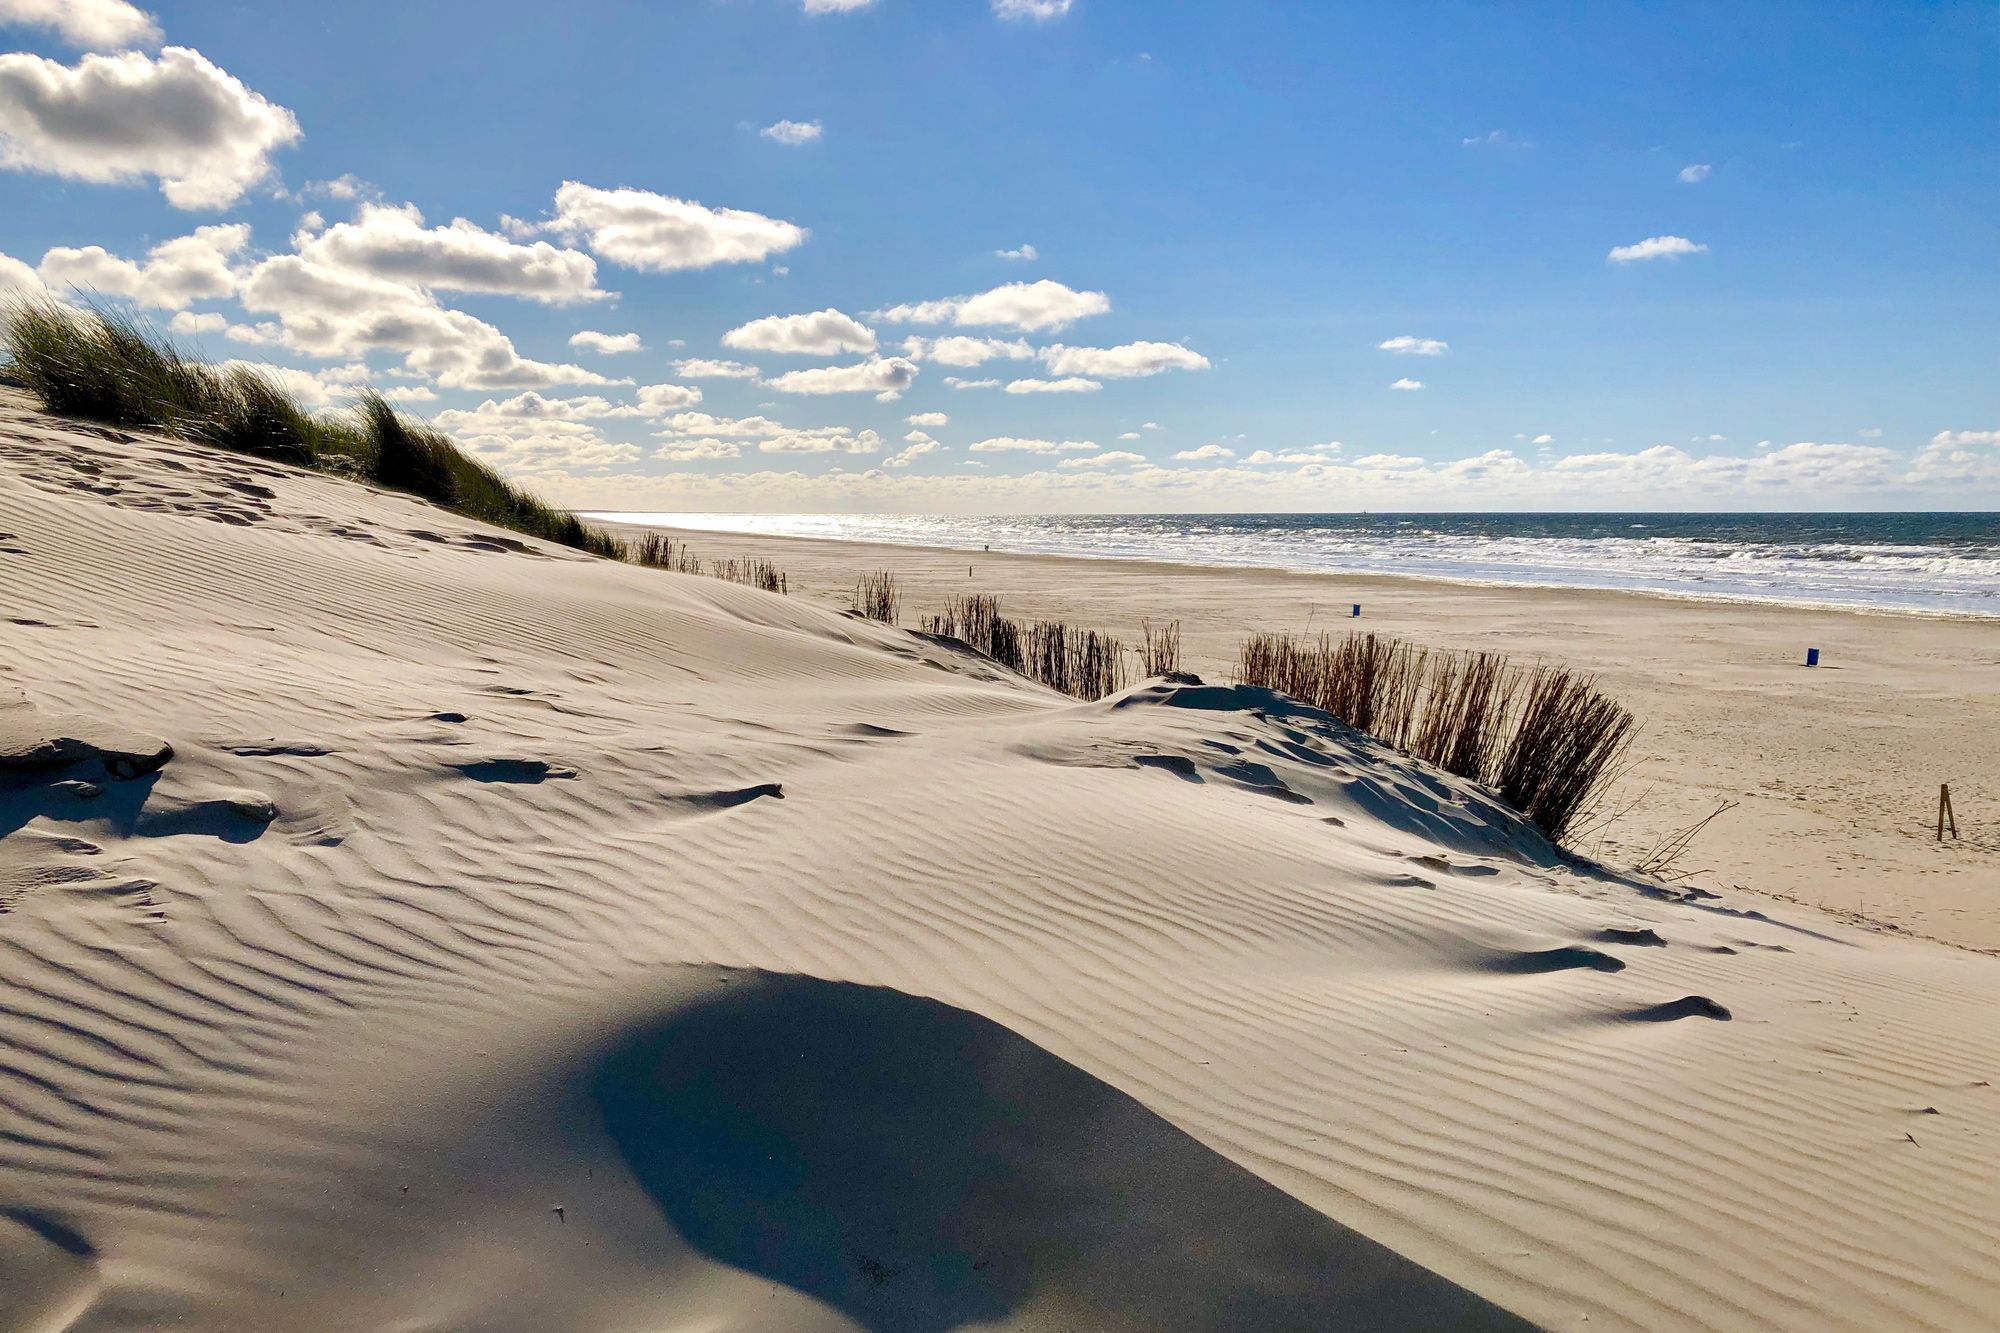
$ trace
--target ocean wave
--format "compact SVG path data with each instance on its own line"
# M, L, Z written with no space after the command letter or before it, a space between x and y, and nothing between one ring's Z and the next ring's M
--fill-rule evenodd
M1287 515L959 516L791 514L604 514L609 518L698 529L968 549L1338 573L1402 575L1476 583L1609 589L1704 597L2000 617L2000 515Z

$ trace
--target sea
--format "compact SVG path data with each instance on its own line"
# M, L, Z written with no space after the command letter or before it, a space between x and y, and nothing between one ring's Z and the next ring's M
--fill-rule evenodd
M2000 618L2000 512L1943 513L1455 513L1063 515L603 514L598 517L705 530L1003 551L1322 572L1395 575L1486 584L1633 590L1668 595Z

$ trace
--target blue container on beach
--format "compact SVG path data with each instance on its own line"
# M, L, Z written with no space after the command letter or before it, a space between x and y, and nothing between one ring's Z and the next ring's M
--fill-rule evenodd
M1820 658L1820 649L1815 647L1807 650L1805 666L1809 667L1818 667Z
M1360 604L1353 604L1351 614L1353 618L1358 618L1361 614L1361 608Z

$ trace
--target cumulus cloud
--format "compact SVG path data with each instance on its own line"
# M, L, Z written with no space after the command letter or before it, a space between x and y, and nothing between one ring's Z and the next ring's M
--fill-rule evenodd
M1055 380L1034 378L1016 379L1006 385L1005 391L1010 394L1088 393L1100 390L1102 386L1099 382L1085 378L1069 377Z
M316 357L349 358L380 350L402 356L405 371L457 389L507 389L540 388L558 384L601 385L616 382L581 367L524 359L501 330L464 312L443 308L427 290L358 270L315 263L295 254L265 259L240 279L238 297L246 310L275 316L274 333L291 349Z
M695 358L674 361L673 366L675 373L685 378L753 379L762 374L758 367L734 361Z
M37 272L25 262L0 252L0 298L17 298L40 299L49 295Z
M1712 165L1704 163L1689 164L1682 168L1678 174L1677 178L1680 183L1689 184L1698 183L1708 178L1712 173Z
M913 337L905 339L902 345L904 354L915 360L930 360L953 367L973 367L997 359L1029 360L1036 355L1035 350L1024 340L1004 340L962 335L951 335L935 339Z
M639 412L649 416L660 416L690 407L703 401L703 391L698 387L664 383L641 386L636 391Z
M663 445L656 451L655 456L663 460L679 462L727 460L740 457L741 452L740 445L733 441L706 438L672 441Z
M955 377L946 377L944 383L954 390L975 390L995 388L999 386L1001 381L997 379L984 379L972 380Z
M1392 390L1403 391L1416 391L1423 390L1426 386L1422 381L1407 377L1402 377L1395 381L1389 386Z
M1677 235L1663 235L1648 238L1634 244L1615 247L1609 251L1607 258L1609 262L1620 264L1704 253L1708 251L1708 246Z
M776 122L760 130L761 136L783 145L795 147L817 142L823 137L823 124L818 121L800 122L787 119Z
M808 234L804 228L750 211L710 208L698 203L631 188L606 190L571 181L563 184L555 196L555 216L546 229L587 245L596 255L626 267L653 272L668 272L759 261L802 245Z
M169 203L181 209L215 209L231 205L271 171L270 154L300 138L299 124L289 110L271 103L191 49L168 46L156 60L138 52L86 56L74 67L25 53L0 54L0 166L95 183L130 183L154 177Z
M668 433L691 436L707 436L741 438L767 437L785 434L791 429L762 416L743 418L720 418L707 413L684 412L668 417L664 423Z
M241 224L202 226L189 235L165 241L151 249L142 263L118 257L97 246L52 248L44 255L39 272L42 282L53 291L71 290L120 297L157 309L181 310L196 300L228 297L237 290L238 276L232 262L249 244L251 227Z
M585 330L572 335L568 340L569 346L606 355L633 353L643 350L642 340L637 333L612 334L597 331Z
M906 448L883 461L883 466L893 468L907 467L914 459L938 452L943 447L935 440L926 437L911 440Z
M0 0L0 26L28 26L53 31L68 45L89 51L114 51L158 45L163 35L154 17L125 0Z
M847 352L872 353L877 345L874 332L840 310L829 308L814 313L760 318L724 333L721 342L732 349L815 356L829 356Z
M1074 0L992 0L992 11L1003 20L1022 20L1045 21L1066 15L1072 8Z
M947 413L937 411L912 414L906 418L906 422L912 426L925 427L941 427L949 424L950 419Z
M1449 349L1449 344L1443 340L1401 335L1386 340L1378 344L1378 349L1395 354L1434 357L1444 355Z
M1144 463L1146 461L1141 454L1124 451L1108 451L1094 456L1065 459L1058 465L1064 468L1091 468Z
M1107 313L1112 306L1103 292L1077 291L1061 283L1046 279L1031 283L1009 283L980 294L896 306L876 313L874 317L898 323L939 324L949 323L964 327L1006 326L1029 332L1059 330L1084 318Z
M1535 436L1531 443L1539 446L1552 444L1555 438L1550 434L1545 433Z
M915 363L900 357L876 358L850 366L828 367L791 371L760 382L785 394L822 395L864 392L874 392L880 400L890 401L900 396L916 379L919 370Z
M587 255L539 241L523 245L461 218L446 226L426 229L422 215L414 206L362 205L353 221L340 223L297 244L297 252L308 261L427 288L510 296L550 304L598 300L610 295L596 286L596 263Z
M1045 454L1063 452L1087 452L1097 449L1097 445L1090 441L1064 441L1060 442L1029 438L1005 437L993 437L969 445L971 452L1021 452L1035 454Z
M844 427L821 427L788 432L761 440L757 447L761 453L829 453L872 454L879 451L882 443L879 435L872 430L853 431Z
M1209 461L1235 457L1234 451L1218 444L1209 444L1190 450L1174 453L1173 458L1180 461ZM1135 434L1130 438L1138 438Z
M1176 370L1207 370L1211 364L1205 356L1176 344L1157 342L1136 342L1108 348L1053 346L1043 349L1040 357L1052 374L1059 376L1084 376L1102 378L1132 378L1152 376Z
M1015 249L1003 249L995 251L996 257L1004 260L1022 262L1031 262L1039 259L1039 251L1034 245L1025 243Z

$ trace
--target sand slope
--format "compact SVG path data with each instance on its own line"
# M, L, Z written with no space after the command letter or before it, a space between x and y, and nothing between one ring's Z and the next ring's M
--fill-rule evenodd
M37 1329L766 1329L1499 1327L1964 1329L1996 1325L2000 1282L2000 965L1990 959L1577 871L1480 793L1262 692L1160 681L1096 705L1066 702L919 638L723 583L610 565L507 539L403 498L149 438L107 438L37 418L13 397L0 407L0 1144L0 1325Z

